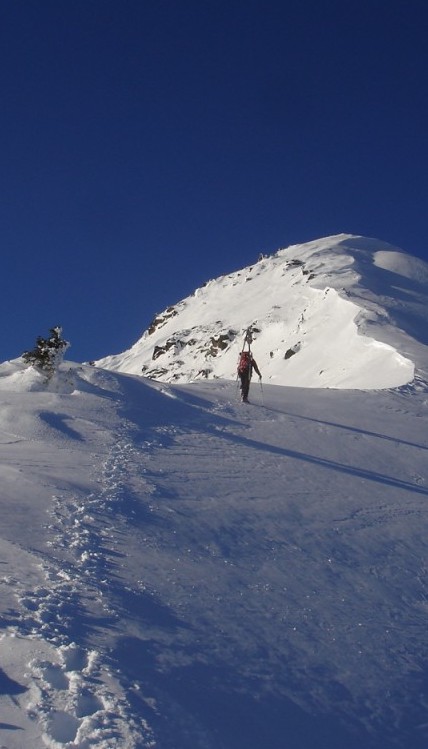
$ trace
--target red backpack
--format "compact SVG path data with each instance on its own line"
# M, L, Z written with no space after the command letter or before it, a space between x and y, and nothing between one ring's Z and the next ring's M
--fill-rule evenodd
M251 356L250 352L246 351L247 352L241 352L240 357L238 364L238 373L240 374L246 372L249 368L251 364Z

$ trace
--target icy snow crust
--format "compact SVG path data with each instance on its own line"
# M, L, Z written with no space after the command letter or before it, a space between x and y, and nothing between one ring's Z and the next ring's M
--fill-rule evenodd
M0 365L0 476L1 480L0 595L0 746L9 749L276 749L424 749L427 745L427 615L426 544L428 388L419 376L411 386L378 392L251 386L249 407L239 402L235 383L217 380L176 387L97 368L66 364L51 383L19 360Z
M104 358L97 364L112 370L145 375L160 381L184 383L203 377L233 379L244 332L250 325L254 331L253 351L265 381L273 384L321 388L380 389L400 386L412 381L416 370L426 376L428 369L427 343L428 303L428 264L377 240L349 235L338 235L281 250L249 267L211 281L187 298L158 315L139 341L125 353Z

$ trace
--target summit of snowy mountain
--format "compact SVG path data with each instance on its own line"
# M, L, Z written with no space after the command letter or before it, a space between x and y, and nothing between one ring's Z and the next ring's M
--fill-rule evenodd
M250 266L209 281L191 295L157 315L139 340L126 352L106 357L96 363L104 368L139 375L166 382L187 383L202 378L234 379L237 361L247 329L252 333L252 350L265 381L278 385L358 389L380 389L400 386L411 382L416 374L426 379L428 371L427 329L428 311L428 264L382 241L355 235L340 234L279 250L271 256L262 256Z

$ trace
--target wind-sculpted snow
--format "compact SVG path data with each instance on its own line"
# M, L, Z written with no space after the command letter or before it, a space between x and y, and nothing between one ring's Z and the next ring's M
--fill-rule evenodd
M220 380L174 387L95 368L66 364L50 384L20 361L0 365L0 461L2 528L0 539L0 576L2 631L0 642L0 746L10 749L253 749L362 749L423 749L427 744L426 532L428 388L422 378L398 390L370 392L286 388L252 382L249 407L239 403L236 384Z
M159 381L182 383L203 379L233 379L245 332L249 327L253 336L253 351L266 383L320 388L383 389L400 386L412 381L416 371L426 377L428 372L427 339L428 319L428 265L378 240L349 235L338 235L282 249L270 256L263 256L251 266L210 281L192 295L157 315L143 336L126 352L100 360L99 365L113 370L143 375Z

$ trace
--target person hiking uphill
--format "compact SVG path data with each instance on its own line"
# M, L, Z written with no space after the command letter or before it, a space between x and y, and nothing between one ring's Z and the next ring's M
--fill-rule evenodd
M238 373L241 383L240 387L242 400L244 402L248 402L248 397L252 372L254 368L261 381L261 374L255 361L250 351L241 351L240 358L238 364Z

